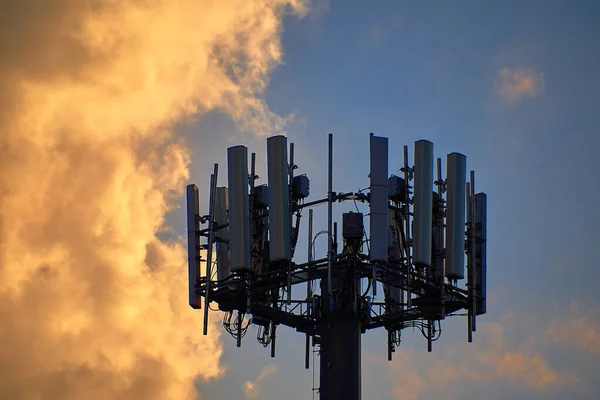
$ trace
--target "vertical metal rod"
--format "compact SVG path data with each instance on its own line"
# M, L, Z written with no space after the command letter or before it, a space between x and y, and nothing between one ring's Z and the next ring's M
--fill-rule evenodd
M402 311L403 310L406 308L405 301L405 290L401 290L400 295L401 293L400 303L401 303L400 307Z
M214 171L211 177L210 185L209 208L209 230L206 266L206 280L205 299L203 335L207 335L209 307L210 300L209 297L212 274L212 250L214 238L214 214L216 194L216 189L218 177L218 164L214 163Z
M407 197L405 219L405 228L407 244L406 252L407 264L406 284L407 290L407 307L411 307L410 277L411 267L412 263L411 254L411 247L407 242L411 240L411 236L410 232L411 228L410 219L410 196L408 195L408 191L410 176L409 170L408 153L408 146L404 144L404 175L405 183L407 187Z
M472 276L473 278L472 269L472 250L467 245L468 251L467 255L468 269L468 300L471 302L468 306L468 342L471 343L472 341L472 315L473 309L471 299L472 301L472 291L473 283ZM471 200L470 195L471 191L469 182L467 182L466 185L467 214L467 231L470 235L471 219Z
M387 343L388 347L388 361L392 361L392 347L393 343L392 342L393 340L392 331L391 329L387 329L387 333L388 339Z
M376 270L376 266L374 262L372 265L372 278L371 276L372 284L372 293L373 299L375 299L377 295L377 289Z
M470 170L471 196L471 208L470 212L471 228L471 235L470 239L471 241L471 245L472 275L473 282L472 289L472 331L475 332L476 330L476 302L477 292L476 287L477 283L476 259L476 255L475 224L475 172Z
M307 268L307 294L306 298L307 302L307 318L311 320L312 312L312 292L311 269L310 264ZM308 256L307 260L308 262L312 261L312 240L313 218L313 209L309 209L308 234ZM306 333L305 354L305 368L309 370L310 348L310 333Z
M305 369L309 369L310 367L310 335L308 332L305 337Z
M338 236L337 227L337 222L334 222L333 225L333 234L332 238L333 242L333 249L334 255L337 255L337 240Z
M307 261L312 261L313 257L312 258L313 249L312 245L313 245L312 229L313 213L312 207L308 212L308 256ZM308 280L306 283L306 300L312 300L312 288L311 271L312 267L309 265L307 268ZM312 312L310 301L307 309Z
M438 183L439 181L438 188L439 192L441 192L442 182L441 180L442 176L442 170L441 172L442 167L441 166L442 160L441 158L437 158L437 177Z
M249 203L250 211L249 213L250 217L250 227L252 233L254 229L255 217L255 202L254 204L255 196L256 166L256 153L252 152L251 155L251 168L249 180L250 190L250 198ZM251 315L251 304L252 300L251 295L252 292L251 287L252 265L252 251L251 253L251 267L249 272L247 275L247 286L248 290L247 303L247 308L246 312ZM251 246L254 239L251 233Z
M333 160L333 134L330 133L328 139L329 139L328 148L328 260L327 267L328 289L328 307L331 307L332 285L332 268L333 250L332 252L333 245L331 237L332 233L332 212L333 192L332 188Z
M275 356L276 335L276 326L272 321L271 326L271 357L274 358Z
M432 322L433 321L429 320L427 322L427 329L428 333L427 338L427 346L428 352L432 352Z
M241 343L242 335L241 333L243 321L243 315L240 310L239 312L238 310L238 328L236 334L236 345L238 348L241 347Z
M442 179L442 159L438 157L436 166L437 174L438 199L440 202L441 213L440 214L440 224L438 232L437 242L440 249L443 248L444 234L444 223L443 200L442 196L444 192L444 183ZM443 318L445 313L444 310L444 260L440 258L439 261L439 269L436 271L441 275L436 279L440 284L440 291L441 313ZM433 336L432 327L433 321L429 320L427 323L427 350L430 354L433 347L432 334ZM434 257L438 258L437 253ZM436 263L438 261L432 261Z
M308 256L307 260L308 262L312 261L313 257L312 258L313 250L313 209L309 209L308 236ZM312 297L312 288L311 271L312 267L309 265L307 268L308 279L307 284L307 300L310 300ZM309 310L311 310L310 307L310 302L309 305Z
M293 212L292 209L293 200L292 191L292 181L294 174L294 143L290 143L290 155L288 171L289 177L288 187L290 192L288 198L289 224L290 228L292 227ZM287 287L287 304L291 305L292 300L291 295L292 282L291 284L292 276L292 264L293 263L289 262L287 268L288 268ZM293 234L287 239L291 242ZM292 230L290 229L290 233Z

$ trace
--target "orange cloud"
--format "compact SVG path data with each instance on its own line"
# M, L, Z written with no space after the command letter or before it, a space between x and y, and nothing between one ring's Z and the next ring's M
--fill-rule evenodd
M544 74L531 68L504 68L499 71L497 79L495 83L495 87L498 94L504 101L511 103L516 102L527 96L528 97L534 98L541 94L545 91L545 87Z
M270 375L277 372L277 365L271 363L264 366L256 380L254 382L250 381L246 381L243 386L244 392L247 398L250 399L260 398L261 385L264 380Z
M213 328L207 338L201 335L201 316L186 306L186 254L180 242L163 242L157 237L174 197L180 195L188 176L189 155L185 144L172 135L171 125L215 108L230 114L243 128L263 135L282 126L285 120L271 112L260 97L273 67L281 62L282 53L279 38L284 10L306 11L301 0L242 0L222 2L193 0L135 0L125 1L31 0L7 4L0 17L0 191L0 381L0 399L195 399L194 379L212 379L221 375L219 331Z
M540 354L531 349L530 344L513 346L506 343L504 326L511 317L506 315L501 322L482 324L478 330L475 343L471 344L452 344L450 349L437 350L444 352L444 357L432 360L430 355L420 350L402 347L397 350L389 371L393 384L391 391L394 398L413 400L432 397L444 396L450 398L467 384L509 383L528 391L540 393L560 388L581 386L578 377L569 371L556 370L549 365Z
M546 330L546 336L551 340L566 347L575 347L582 351L595 356L600 356L600 308L583 310L578 300L574 300L571 304L568 313L561 316L560 320L556 320L551 323Z

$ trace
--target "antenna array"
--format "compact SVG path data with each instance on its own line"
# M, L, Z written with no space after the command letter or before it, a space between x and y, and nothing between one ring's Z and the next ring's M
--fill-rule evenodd
M329 134L328 189L324 198L308 202L310 182L306 175L294 176L294 147L284 135L267 138L268 185L255 186L255 156L253 152L249 174L247 147L232 146L227 151L228 187L217 187L218 164L211 176L209 215L200 216L198 189L195 185L187 185L189 276L189 305L198 310L204 301L204 334L207 334L209 304L214 301L224 313L224 328L235 337L239 347L250 323L258 326L258 342L269 347L274 358L277 326L283 324L306 334L305 367L309 367L310 345L320 347L320 400L360 399L360 352L361 332L382 327L388 331L387 353L390 361L405 328L418 328L427 340L428 352L441 333L441 321L448 316L467 312L469 343L476 328L476 316L486 313L486 193L475 193L474 171L467 182L466 157L458 153L447 154L446 180L442 177L441 158L434 167L434 144L426 140L415 141L414 166L408 166L408 147L404 146L403 176L388 175L388 138L370 135L370 184L368 192L333 192L333 136ZM337 223L333 221L333 204L344 200L369 204L369 238L365 237L364 214L349 212L342 215L342 242L339 246ZM309 208L308 229L308 259L302 263L294 261L302 210ZM313 206L328 204L327 229L313 236ZM321 233L328 235L328 251L321 257L313 257L314 242ZM292 286L306 284L306 297L292 297ZM383 288L383 301L376 301L378 286ZM468 283L463 284L466 254ZM216 276L212 260L214 245L216 249ZM200 249L206 250L206 260L200 258ZM201 263L206 269L205 275L200 274ZM434 168L438 179L433 183Z

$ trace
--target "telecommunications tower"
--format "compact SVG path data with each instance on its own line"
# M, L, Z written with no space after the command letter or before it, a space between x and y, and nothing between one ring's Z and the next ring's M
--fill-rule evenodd
M309 368L310 346L318 346L320 351L320 400L361 400L361 334L367 330L383 327L387 332L387 354L390 361L405 328L419 329L426 339L429 352L441 332L441 321L451 315L467 315L469 343L476 328L476 316L486 313L486 193L475 193L474 171L467 178L466 157L458 152L446 155L446 178L442 174L442 159L434 160L434 144L424 139L414 142L414 166L409 166L408 146L404 146L403 153L392 151L393 160L400 154L404 161L400 176L388 174L388 139L370 134L370 180L368 189L356 192L334 192L333 187L333 137L330 133L328 152L328 185L325 197L309 202L309 177L295 174L294 146L284 135L267 138L268 185L256 186L255 153L251 154L249 172L248 149L241 145L227 148L228 187L218 187L218 163L211 176L208 215L199 214L199 191L196 185L187 185L187 212L189 267L189 305L204 312L203 334L207 335L209 303L215 302L224 313L223 326L236 339L238 348L250 324L258 326L258 341L275 353L277 326L283 324L304 333L306 350L305 367ZM368 236L364 216L359 210L342 214L340 239L332 205L345 201L368 203ZM295 261L301 218L304 209L308 209L308 256L301 262ZM327 203L327 227L313 236L313 206ZM314 257L313 245L319 233L327 234L327 253ZM305 287L291 291L297 284Z

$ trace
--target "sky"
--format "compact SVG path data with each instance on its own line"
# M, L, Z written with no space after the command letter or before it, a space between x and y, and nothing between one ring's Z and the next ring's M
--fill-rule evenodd
M442 1L162 0L33 0L0 2L0 303L0 399L313 399L313 370L304 370L304 336L284 327L279 329L276 359L255 340L252 327L239 350L221 326L219 313L212 313L208 336L202 336L202 314L187 307L184 186L194 182L200 187L201 207L207 210L208 179L215 161L221 166L219 184L226 185L226 147L242 143L257 153L258 173L265 181L265 137L284 132L296 146L297 172L309 175L313 199L326 196L327 133L334 133L334 191L354 191L368 186L368 132L390 138L389 172L402 167L402 147L422 138L434 142L436 158L456 150L467 155L467 169L476 171L476 189L488 194L488 313L479 319L473 344L466 343L466 320L454 317L443 322L443 334L430 354L419 332L406 332L392 362L387 361L384 331L363 334L362 369L363 398L415 400L444 396L450 399L595 399L600 397L600 300L597 295L600 215L597 208L600 186L595 167L600 129L600 5L592 1ZM317 217L316 231L326 227ZM336 205L337 216L347 209Z

